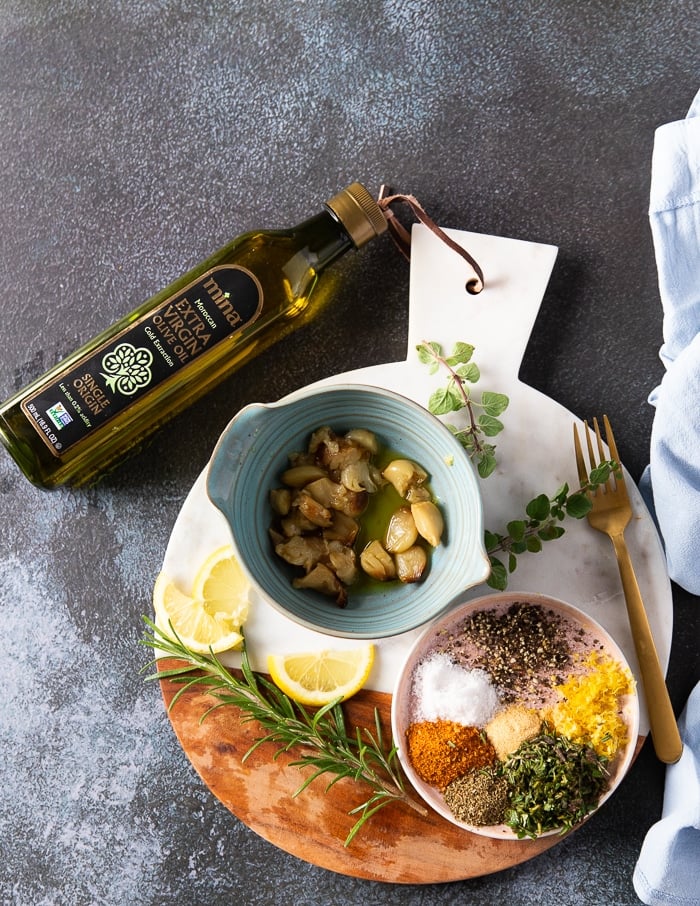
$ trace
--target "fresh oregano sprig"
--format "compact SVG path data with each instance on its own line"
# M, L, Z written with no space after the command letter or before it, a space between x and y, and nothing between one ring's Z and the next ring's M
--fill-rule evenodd
M611 474L619 472L619 464L612 460L604 460L590 472L587 482L570 494L568 484L564 483L551 498L545 494L541 494L529 501L525 508L525 517L508 521L504 535L486 530L484 534L485 548L491 564L491 573L486 583L496 590L504 590L508 584L508 575L516 569L518 555L528 552L535 553L541 551L544 543L559 538L566 532L560 523L567 517L578 519L584 518L590 511L592 504L588 494L607 482Z
M447 385L433 392L428 402L428 410L439 417L466 409L468 423L463 429L446 422L449 428L475 463L479 475L483 478L488 477L496 467L495 445L486 439L500 434L504 427L498 416L504 412L509 403L508 397L501 393L485 391L477 398L471 386L480 380L480 370L473 360L474 346L464 342L456 342L450 356L444 356L441 345L434 342L423 341L416 347L420 362L428 365L430 374L436 373L442 367L448 371Z
M348 813L359 816L347 835L345 846L349 845L366 822L379 810L392 802L400 802L425 815L427 810L406 792L395 745L386 746L378 709L374 711L375 723L373 730L357 727L354 732L348 732L339 699L312 712L295 702L264 676L251 669L244 642L242 651L241 678L229 671L213 653L202 655L191 650L170 626L172 636L166 633L148 618L143 616L147 629L140 643L153 649L157 656L143 670L156 666L156 672L146 676L147 680L166 680L182 685L170 703L169 710L174 707L181 695L193 687L203 687L216 701L201 719L220 707L233 704L242 711L242 722L258 721L264 733L243 756L243 762L262 744L271 743L278 747L274 757L297 747L300 755L291 765L312 770L292 796L297 796L321 775L331 775L325 791L344 777L368 786L369 798ZM158 657L169 656L185 661L185 665L167 669L158 669Z
M435 342L422 341L416 348L420 362L428 365L432 375L442 367L448 371L447 385L433 392L428 402L428 411L440 416L466 409L469 420L468 426L460 429L449 423L445 423L475 462L480 476L486 479L496 467L495 446L484 438L496 436L504 427L498 416L504 412L510 401L505 394L484 391L478 399L469 385L478 383L480 376L479 368L472 360L475 346L464 342L456 342L450 356L444 356L442 346ZM582 519L592 508L588 493L606 482L611 474L619 471L619 464L613 461L603 461L589 473L588 481L571 494L566 483L551 497L541 493L525 506L525 517L508 521L505 533L497 533L486 530L484 534L485 547L492 567L487 584L496 590L506 590L508 577L516 568L518 555L528 552L535 553L542 550L543 543L561 537L566 531L560 523L567 517Z

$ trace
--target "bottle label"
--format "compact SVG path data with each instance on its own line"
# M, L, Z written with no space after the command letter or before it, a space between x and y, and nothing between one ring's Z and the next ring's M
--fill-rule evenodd
M154 391L174 374L219 343L255 321L262 310L263 296L259 281L251 272L239 266L227 265L211 269L126 328L43 385L21 403L23 411L54 455L59 456L145 395Z

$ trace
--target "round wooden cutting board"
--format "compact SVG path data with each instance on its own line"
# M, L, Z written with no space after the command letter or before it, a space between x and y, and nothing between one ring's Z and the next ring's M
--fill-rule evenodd
M336 872L370 880L410 884L439 883L475 877L507 868L529 859L560 842L563 837L556 835L533 840L512 840L494 839L460 830L429 809L423 815L404 804L390 804L371 818L347 848L344 842L356 819L348 812L363 802L363 787L352 781L340 781L326 792L328 777L320 777L297 796L293 796L310 770L291 766L295 753L277 753L272 744L261 745L244 763L242 758L262 734L256 722L241 723L241 712L232 705L217 709L200 721L215 700L195 688L183 693L170 712L170 718L181 745L209 789L237 817L266 840L301 859ZM363 690L343 705L348 721L356 726L373 728L375 707L379 710L382 726L389 739L391 695ZM180 687L170 681L160 682L167 707ZM161 660L161 669L177 665L175 661Z

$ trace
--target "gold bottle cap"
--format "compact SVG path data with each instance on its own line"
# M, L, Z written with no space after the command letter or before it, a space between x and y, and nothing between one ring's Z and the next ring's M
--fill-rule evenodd
M335 214L342 223L356 247L359 248L372 239L384 232L387 228L386 217L377 203L366 188L356 181L326 202L326 206Z

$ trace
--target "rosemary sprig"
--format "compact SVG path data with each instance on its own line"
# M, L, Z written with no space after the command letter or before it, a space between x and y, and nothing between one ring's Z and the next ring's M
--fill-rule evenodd
M167 680L181 685L168 707L172 709L183 694L194 686L203 687L217 701L202 715L202 720L219 707L233 704L242 711L242 723L258 721L264 733L243 756L243 762L264 743L277 745L276 757L298 747L299 755L290 765L313 769L294 793L295 798L320 776L330 775L326 791L344 777L360 782L370 789L367 799L347 813L358 817L343 843L347 847L366 822L383 807L393 802L401 802L424 815L427 811L407 793L398 760L396 746L387 747L378 710L374 712L375 722L373 730L357 727L352 733L347 730L343 711L339 699L312 712L295 702L264 676L251 669L244 642L242 651L241 678L230 672L213 653L202 655L192 651L180 638L171 625L172 637L144 616L147 629L140 643L153 649L158 656L144 667L144 671L155 666L155 672L147 676L147 680ZM185 665L167 669L158 668L158 658L169 656L185 661Z

